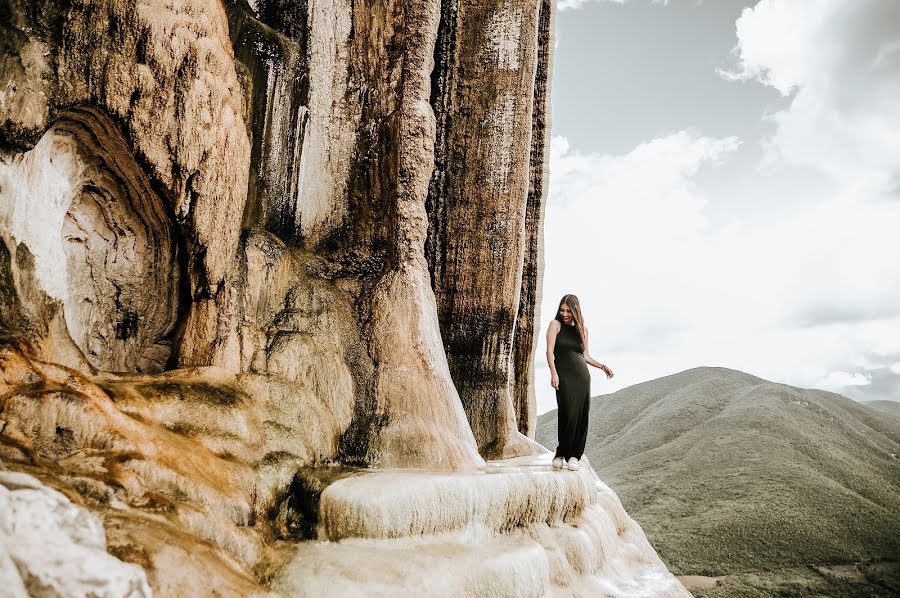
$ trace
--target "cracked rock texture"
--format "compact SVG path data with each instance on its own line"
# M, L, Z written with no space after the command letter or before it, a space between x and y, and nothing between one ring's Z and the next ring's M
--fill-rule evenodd
M546 452L534 442L533 352L540 287L554 3L550 0L253 0L0 0L0 460L0 470L35 476L102 523L107 541L90 544L142 569L156 595L263 595L292 588L306 564L396 550L428 570L432 557L453 559L458 572L424 593L586 594L607 583L614 596L654 588L664 595L679 593L644 539L636 552L628 537L644 538L636 524L578 540L606 510L587 476L555 479L543 461L492 479L493 460L536 457ZM405 495L365 477L380 468L433 473L432 489ZM371 592L395 593L411 580L371 570ZM338 595L356 592L352 571L336 570L328 590ZM11 551L0 559L0 572L24 571ZM427 478L401 476L393 483L414 487ZM36 575L56 575L35 559Z

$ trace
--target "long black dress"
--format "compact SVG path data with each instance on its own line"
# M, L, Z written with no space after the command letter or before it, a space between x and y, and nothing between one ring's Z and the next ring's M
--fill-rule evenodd
M559 380L559 386L556 392L558 407L558 436L559 442L555 456L567 460L572 457L580 460L585 447L589 415L590 399L590 374L583 354L584 348L577 326L561 323L561 328L556 338L554 349L554 361Z

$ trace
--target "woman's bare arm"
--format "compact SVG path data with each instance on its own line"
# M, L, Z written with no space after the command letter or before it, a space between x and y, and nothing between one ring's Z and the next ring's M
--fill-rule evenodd
M604 371L607 375L608 379L613 377L613 371L607 366L593 359L589 354L588 333L586 325L584 328L584 350L583 354L587 363Z
M554 389L558 389L559 383L558 375L555 366L554 350L556 337L560 329L560 323L555 319L551 321L547 331L546 338L547 351L546 356L551 375L551 385Z

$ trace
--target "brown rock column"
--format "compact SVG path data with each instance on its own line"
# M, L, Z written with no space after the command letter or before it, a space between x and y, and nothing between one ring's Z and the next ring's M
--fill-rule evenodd
M481 453L492 458L541 451L517 431L517 416L524 421L523 432L533 411L528 389L528 370L534 342L531 322L539 283L539 241L542 188L534 186L536 160L543 165L546 65L538 56L547 51L550 3L537 0L487 3L462 0L445 3L439 48L440 66L434 77L433 99L438 119L437 165L430 189L428 206L430 223L427 251L449 365ZM541 28L542 8L546 21Z
M461 468L482 463L450 374L437 320L437 314L424 253L427 224L425 202L434 164L435 121L429 99L434 47L440 15L440 2L432 0L428 2L406 1L395 7L395 33L390 42L403 51L395 73L400 75L398 104L391 118L395 152L393 159L384 163L395 186L388 190L388 212L393 234L387 239L386 271L375 284L370 302L368 327L371 348L375 363L375 414L385 423L371 444L373 460L384 466Z
M533 357L540 331L535 331L535 324L539 323L543 272L543 220L548 190L550 119L550 87L552 68L555 10L555 0L541 0L538 36L538 63L535 81L532 120L532 139L529 164L530 173L529 188L526 205L525 244L521 291L514 338L514 355L513 359L514 379L513 402L519 432L534 438L536 423L536 401L534 389Z

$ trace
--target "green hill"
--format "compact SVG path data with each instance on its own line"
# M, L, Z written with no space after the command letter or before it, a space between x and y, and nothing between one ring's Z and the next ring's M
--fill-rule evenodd
M630 515L638 521L657 551L675 575L730 576L711 590L691 590L698 596L820 595L837 596L878 596L900 591L896 576L900 557L900 421L838 394L773 383L739 371L717 367L699 367L593 398L586 454L602 479L616 492ZM536 440L552 450L557 444L556 411L538 417ZM849 573L839 568L848 564L856 568Z
M861 403L867 407L892 416L896 418L900 419L900 401L880 400L873 400Z

